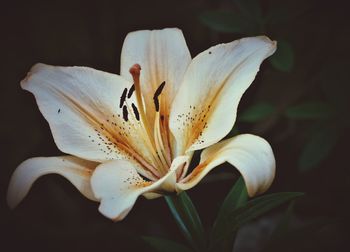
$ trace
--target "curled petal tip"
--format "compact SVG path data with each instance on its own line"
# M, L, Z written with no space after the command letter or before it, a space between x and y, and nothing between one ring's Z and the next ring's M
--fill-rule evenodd
M37 63L33 65L26 75L25 78L21 80L20 84L23 89L27 89L25 87L26 83L28 83L32 76L36 73L41 69L48 66L48 65L41 63Z
M7 204L8 206L11 210L17 207L27 194L29 189L26 184L23 180L23 174L22 169L17 169L12 175L7 192L6 199Z
M21 200L18 200L14 195L14 191L13 191L14 189L13 188L9 188L7 194L6 202L7 202L8 207L12 210L17 207Z
M264 35L260 36L257 37L257 38L266 43L271 49L271 53L272 55L275 51L277 46L277 42L276 40L272 40L268 37Z

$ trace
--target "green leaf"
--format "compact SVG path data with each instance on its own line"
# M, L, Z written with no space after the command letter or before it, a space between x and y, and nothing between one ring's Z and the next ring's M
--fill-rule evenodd
M157 237L145 236L141 236L142 240L143 240L157 251L160 252L192 252L189 248L179 243L175 242L171 240L166 239Z
M231 190L227 195L220 209L213 227L212 234L214 237L217 230L225 229L227 225L227 220L229 213L238 208L242 206L247 202L248 198L247 190L246 189L245 183L242 177L240 177L234 185Z
M324 119L329 118L332 114L332 110L330 106L326 103L322 102L307 102L291 107L289 107L285 112L285 114L288 118L293 119Z
M241 176L236 182L229 193L227 195L220 209L214 224L211 234L211 240L215 242L217 235L223 232L228 232L230 227L228 224L228 219L229 213L238 208L242 206L247 202L248 198L247 190L244 181ZM233 236L232 239L227 239L220 244L222 250L231 251L233 246L234 238Z
M199 16L199 21L211 29L215 31L226 33L233 33L252 34L256 30L255 26L240 14L230 11L224 11L218 10L216 11L208 11L202 12Z
M171 195L165 196L166 201L181 231L185 237L194 249L198 251L202 251L206 246L206 241L204 233L204 229L201 221L197 211L191 200L186 192L182 192L178 195Z
M283 72L287 72L291 71L294 65L294 51L291 45L286 41L282 40L278 40L277 43L277 49L276 51L269 59L273 67L278 70Z
M239 121L243 122L247 122L252 123L260 121L268 117L275 112L276 108L272 105L267 103L261 103L252 106L248 108L240 114Z
M329 155L331 151L335 146L338 140L339 136L339 129L332 125L325 124L321 125L317 124L313 132L309 136L309 138L302 150L301 156L298 161L298 166L300 171L305 172L310 170L315 167L319 164Z
M215 246L224 240L230 238L241 226L250 221L273 209L280 205L303 195L303 193L297 192L285 192L283 193L276 193L263 196L254 199L249 201L244 205L228 213L228 218L227 224L230 228L227 230L218 230L222 232L217 232L215 239L212 244L212 246Z

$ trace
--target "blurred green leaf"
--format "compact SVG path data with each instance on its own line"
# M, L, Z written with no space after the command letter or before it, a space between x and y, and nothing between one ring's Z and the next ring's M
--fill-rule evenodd
M226 33L236 33L249 34L256 28L249 21L240 14L230 11L215 10L217 11L207 11L203 12L199 15L199 19L201 23L202 23L211 29L215 31Z
M262 11L260 5L259 0L234 0L234 2L237 6L242 14L253 19L258 21L262 20Z
M260 121L266 118L275 112L275 108L273 105L266 103L261 103L252 106L248 108L240 114L239 121L243 122L247 122L252 123Z
M340 59L335 55L333 59L327 61L327 65L325 65L321 71L320 80L322 90L325 97L330 104L334 107L334 111L339 119L338 124L347 127L350 125L350 115L348 112L350 105L349 92L350 94L350 86L348 83L349 76L348 71L348 59ZM333 64L336 60L337 64Z
M191 252L192 250L181 244L167 239L157 237L145 236L140 237L148 244L156 250L156 251L161 252Z
M295 106L290 107L286 109L285 114L288 118L293 119L324 119L329 118L332 114L332 109L327 103L321 102L304 102L306 103L299 104Z
M305 1L301 4L301 3L298 4L292 1L287 1L282 2L280 1L276 1L276 3L270 3L270 6L265 17L265 21L270 25L279 24L279 25L294 21L294 19L305 13L312 8L309 3Z
M244 180L241 176L236 182L229 193L227 195L220 209L215 221L211 234L211 240L213 241L217 240L218 234L225 232L229 232L230 226L228 225L228 221L229 213L243 206L247 202L248 198L247 190L245 184ZM226 239L219 244L223 250L231 251L233 246L234 238L233 236L231 239Z
M291 71L294 65L294 51L292 47L289 43L289 42L282 40L278 40L277 43L277 49L276 51L269 59L273 67L278 70L283 72L287 72Z
M220 242L231 237L241 226L250 221L273 209L280 205L303 195L303 193L297 192L285 192L279 193L271 194L259 197L249 201L243 206L228 213L227 224L230 228L226 230L219 230L216 235L212 243L214 246Z
M204 229L201 221L197 211L191 200L185 191L184 191L177 195L171 195L165 196L166 201L181 231L185 237L189 242L193 248L194 248L198 251L202 251L206 245L206 241L204 233Z
M231 172L219 172L221 173L213 174L209 174L204 177L201 182L202 183L206 183L221 182L227 180L234 180L235 176L236 175Z
M314 243L315 241L317 233L327 226L328 226L335 221L323 220L317 220L305 225L305 226L286 231L286 232L279 236L276 236L267 243L262 251L264 252L277 251L284 251L286 246L290 249L287 251L299 251L300 247L306 243Z
M227 139L235 136L239 134L240 132L237 126L235 125L232 129L225 137L225 139Z
M289 21L290 17L289 13L290 15L289 9L284 6L280 7L282 6L274 7L276 6L271 6L271 7L268 11L266 17L266 23L270 24L283 23Z
M282 235L288 231L289 226L291 219L293 216L295 201L291 201L286 211L282 216L274 230L272 234L270 239L272 240Z
M239 134L239 130L235 125L230 132L229 134L232 136L235 136Z
M321 125L317 124L313 132L309 134L309 138L305 145L303 149L300 157L298 161L298 166L300 171L304 172L309 170L315 167L319 164L329 155L331 151L335 146L338 140L340 131L333 126L325 124Z

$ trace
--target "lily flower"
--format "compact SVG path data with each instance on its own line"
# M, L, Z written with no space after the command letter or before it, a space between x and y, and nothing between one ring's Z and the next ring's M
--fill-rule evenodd
M192 59L181 30L172 27L172 29L136 31L128 34L124 42L121 55L121 68L120 75L108 73L85 67L64 67L35 64L21 84L22 88L34 94L40 111L48 122L56 145L67 156L31 158L20 164L14 172L10 181L7 198L9 206L13 208L21 202L28 192L36 179L45 174L54 173L64 176L88 199L100 202L99 211L108 218L115 220L121 220L127 215L140 195L150 199L174 192L178 193L191 188L198 184L205 175L220 164L227 162L237 169L244 178L249 195L253 196L267 190L273 181L275 170L275 160L270 144L260 137L249 134L243 134L221 141L230 131L235 124L237 108L242 95L253 81L263 60L275 52L277 43L264 36L244 38L230 43L216 45L201 53ZM199 165L189 172L188 168L194 152L202 149Z

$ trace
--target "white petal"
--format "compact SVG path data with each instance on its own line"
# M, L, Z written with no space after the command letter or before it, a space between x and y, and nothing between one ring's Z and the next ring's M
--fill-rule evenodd
M143 154L143 158L151 164L149 149L144 143L140 134L140 123L136 120L134 115L129 111L128 121L123 120L123 113L120 107L120 98L126 88L130 88L132 84L119 76L85 67L55 67L37 63L31 70L28 75L21 83L22 87L34 94L41 112L49 123L55 141L59 149L63 152L89 160L101 162L112 159L128 159L133 160L134 152ZM135 103L135 99L132 97L127 100L128 104ZM145 176L153 178L149 173L144 172Z
M245 181L249 195L252 196L265 192L270 187L275 175L275 160L273 152L268 142L262 138L254 135L246 134L242 134L213 145L202 152L200 164L186 177L177 185L180 190L187 190L198 184L203 177L214 168L223 163L227 162L236 167L237 169L242 175Z
M170 116L170 128L177 142L177 149L176 153L180 155L186 151L191 151L201 149L217 142L225 136L232 128L235 122L238 104L243 94L253 81L263 60L274 52L277 44L266 37L251 37L215 46L201 53L193 59L185 75L184 81L180 87L173 103Z
M91 181L92 188L96 198L102 201L98 210L105 216L116 221L122 220L129 212L139 196L145 193L150 198L154 198L165 191L174 191L176 180L176 170L188 161L188 157L184 156L175 159L169 172L162 178L155 182L145 181L137 172L133 164L125 160L119 160L107 162L97 167L92 176Z
M133 80L129 72L130 67L136 63L141 66L141 87L146 107L147 115L152 123L153 121L155 108L153 98L155 91L164 80L166 82L165 87L162 93L162 98L161 114L168 115L169 107L182 80L185 72L191 60L191 57L181 30L174 28L168 28L161 30L146 30L129 33L125 39L123 46L121 57L121 76L131 81Z
M7 194L7 201L10 208L16 207L23 199L26 196L34 182L40 177L47 174L58 174L63 176L69 180L84 196L91 200L96 200L92 192L90 185L90 178L93 171L97 165L97 163L80 159L72 156L63 156L59 157L39 157L28 159L19 165L11 177Z

